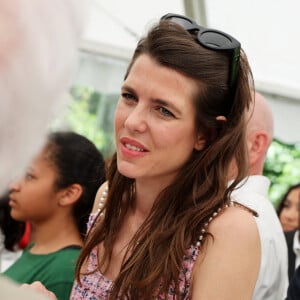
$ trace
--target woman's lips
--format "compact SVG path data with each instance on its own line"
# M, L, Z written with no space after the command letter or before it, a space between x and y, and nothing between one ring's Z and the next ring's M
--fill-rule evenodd
M139 157L145 155L145 153L149 152L147 148L144 145L137 141L129 138L128 137L124 137L120 139L121 144L121 148L122 152L125 156L132 157Z
M120 140L122 144L123 145L130 150L141 152L148 152L147 148L141 143L133 139L131 139L127 137L122 137Z

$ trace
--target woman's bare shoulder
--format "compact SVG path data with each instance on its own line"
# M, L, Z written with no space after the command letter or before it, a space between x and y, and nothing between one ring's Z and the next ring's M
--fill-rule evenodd
M227 235L232 233L235 237L238 234L252 233L255 237L257 233L258 235L257 227L255 219L256 217L253 211L247 209L246 207L238 205L234 205L224 209L211 223L209 227L209 231L214 235L218 236L221 234L226 233L226 237Z
M92 213L96 213L98 212L100 201L101 203L104 199L106 195L108 188L108 183L107 181L103 183L99 188L96 195L92 211Z
M213 236L208 236L204 247L201 249L194 268L192 289L193 299L222 299L226 300L245 299L251 299L258 273L260 264L261 254L259 233L253 213L243 207L235 206L226 208L213 219L210 223L207 230Z

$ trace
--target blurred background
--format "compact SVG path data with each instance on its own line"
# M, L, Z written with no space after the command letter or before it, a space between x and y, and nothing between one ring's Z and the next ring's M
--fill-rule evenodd
M71 100L66 108L52 124L52 128L68 128L86 136L93 141L107 158L114 151L113 136L113 119L114 111L120 92L120 88L126 68L138 40L149 27L163 15L170 12L174 13L185 14L197 20L199 24L228 32L239 40L248 56L253 73L256 89L266 97L273 110L275 126L275 138L269 150L264 171L271 181L270 197L275 207L289 185L300 182L300 57L300 22L299 18L300 0L185 0L153 0L149 1L133 0L122 1L112 0L90 0L86 28L80 46L80 63L70 91Z

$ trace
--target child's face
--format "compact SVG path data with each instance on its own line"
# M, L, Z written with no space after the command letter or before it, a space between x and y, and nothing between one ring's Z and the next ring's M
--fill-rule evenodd
M57 201L60 194L55 188L54 184L57 176L57 172L53 164L47 159L44 150L33 159L24 176L10 185L11 191L9 204L11 208L11 215L14 219L22 221L34 221L47 220L55 211L58 206Z

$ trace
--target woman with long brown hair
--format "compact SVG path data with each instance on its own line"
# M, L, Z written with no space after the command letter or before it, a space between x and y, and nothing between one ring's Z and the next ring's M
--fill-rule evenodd
M94 208L98 212L79 260L77 270L77 279L71 299L80 299L85 293L97 295L97 299L222 299L251 299L260 261L260 251L258 234L252 213L230 202L230 193L245 173L246 163L244 139L244 113L251 100L250 90L251 74L245 55L240 49L239 43L227 34L213 31L206 31L184 16L166 15L139 43L125 77L115 115L115 129L116 153L112 159L108 174L108 184L100 189L98 200ZM239 176L229 188L227 174L233 160L238 164Z
M139 42L125 76L115 114L115 134L116 150L108 169L107 183L100 188L89 223L90 229L77 265L76 281L70 299L201 299L244 300L251 299L260 265L260 242L253 211L232 202L230 194L246 173L245 126L244 114L251 101L252 77L245 53L241 50L239 42L226 33L201 27L185 16L168 14ZM235 181L228 186L230 170L233 164L237 166L238 174Z

